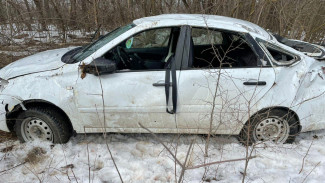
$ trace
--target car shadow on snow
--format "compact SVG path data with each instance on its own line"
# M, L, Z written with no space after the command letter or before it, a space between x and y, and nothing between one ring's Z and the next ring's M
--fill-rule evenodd
M103 134L99 134L78 134L70 139L73 143L83 143L88 142L101 144L106 143L106 139L109 142L131 142L146 141L157 144L160 143L152 134L134 134L108 133L105 138ZM206 142L207 135L180 134L179 134L156 134L160 141L164 143L177 143L181 144L188 145L193 142L201 144ZM230 135L213 135L211 138L211 142L218 144L226 144L239 143L236 136Z
M76 144L83 143L92 143L103 144L107 142L119 142L124 143L130 142L147 141L156 144L161 143L151 134L143 134L139 133L135 134L113 133L108 133L105 138L105 135L101 133L96 133L92 134L78 134L70 139L71 142ZM206 144L207 135L180 134L156 134L160 141L164 143L177 143L181 144L188 145L193 142L200 144ZM305 140L322 139L325 135L325 130L319 130L315 131L299 133L296 138L294 144L299 144L301 140ZM224 145L227 144L240 144L236 136L232 135L213 135L211 138L211 142L214 144Z
M298 134L298 136L296 138L295 142L298 143L303 140L308 140L323 139L325 135L325 131L324 129L322 130L317 130L313 131L305 132Z

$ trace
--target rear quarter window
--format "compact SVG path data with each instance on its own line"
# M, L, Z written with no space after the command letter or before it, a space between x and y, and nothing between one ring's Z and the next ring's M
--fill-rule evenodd
M274 64L279 65L285 66L286 65L290 65L300 60L300 57L297 55L276 45L262 40L263 41L259 41L259 42L262 46L264 50L269 56Z

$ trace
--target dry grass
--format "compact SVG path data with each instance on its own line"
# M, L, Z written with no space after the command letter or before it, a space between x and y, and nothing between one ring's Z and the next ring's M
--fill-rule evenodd
M0 68L1 68L13 62L14 61L18 60L19 59L23 57L21 56L14 56L1 53L0 54Z
M24 160L24 162L30 163L32 164L36 164L41 162L45 159L46 155L45 157L46 152L43 148L39 147L34 147L34 148L30 150Z
M10 140L17 140L17 138L15 134L14 133L10 133L6 132L0 130L0 143Z
M26 44L18 46L12 46L14 45L8 46L1 46L0 44L0 68L4 67L9 64L17 60L42 51L53 49L63 48L73 46L82 46L86 44L85 42L74 42L70 43L60 43L50 44L48 43ZM22 52L26 52L29 54L20 56L15 56L11 54L7 54L4 52L17 52L17 53ZM5 51L3 52L1 54L1 51Z

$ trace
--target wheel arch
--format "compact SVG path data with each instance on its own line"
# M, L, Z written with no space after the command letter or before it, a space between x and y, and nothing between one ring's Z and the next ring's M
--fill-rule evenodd
M272 107L267 107L260 110L256 112L248 118L249 119L245 122L244 126L248 123L250 119L255 118L253 117L257 115L257 114L266 112L272 110L276 109L280 110L285 111L292 114L296 119L298 123L298 132L300 132L302 128L300 123L300 119L296 112L287 107L281 106L274 106Z
M14 131L14 124L15 126L17 116L23 111L29 108L29 107L36 106L48 107L53 109L55 110L61 115L65 118L68 123L70 130L70 131L72 135L74 131L73 126L70 119L66 113L66 112L56 105L48 101L39 99L33 99L31 100L27 100L22 102L22 106L21 104L16 105L10 112L7 112L6 117L6 122L9 130L12 132Z

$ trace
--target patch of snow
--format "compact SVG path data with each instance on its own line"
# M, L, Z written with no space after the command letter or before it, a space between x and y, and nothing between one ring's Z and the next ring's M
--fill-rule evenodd
M0 173L1 182L35 182L41 180L45 182L77 182L98 182L121 182L105 143L109 145L124 182L175 182L175 163L172 157L160 143L149 134L109 134L106 141L100 133L93 135L79 135L71 139L67 144L59 145L54 145L50 143L37 141L22 144L17 141L1 143L0 150L12 145L14 146L10 152L0 152L0 171L9 169L24 162L29 151L37 147L41 148L44 153L38 162L31 163L29 162L7 171ZM306 177L306 182L323 182L325 178L325 151L324 142L325 130L300 134L294 144L286 144L278 145L270 143L260 144L253 152L257 157L249 161L246 181L251 182L303 182ZM204 153L205 137L195 135L183 135L179 138L175 135L161 135L159 137L174 153L177 145L177 157L180 161L184 162L190 144L194 138L193 150L189 156L188 167L204 164ZM209 156L206 162L244 158L246 149L233 137L217 136L212 139L209 151ZM245 166L245 161L238 161L212 165L206 169L206 176L205 180L213 182L241 182ZM184 182L201 182L206 168L199 168L185 171ZM308 154L305 158L303 169L299 175L304 157L310 145L311 147ZM180 175L181 167L177 166L177 176ZM313 135L318 135L314 140Z
M30 55L30 52L26 51L17 51L19 52L15 51L1 51L0 49L0 54L4 54L14 56L25 56Z

